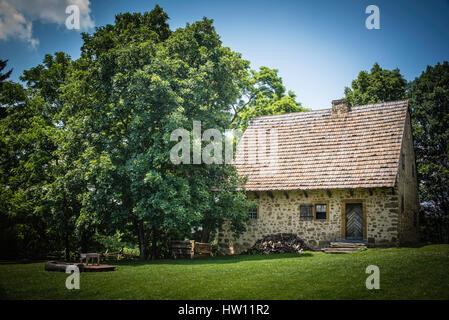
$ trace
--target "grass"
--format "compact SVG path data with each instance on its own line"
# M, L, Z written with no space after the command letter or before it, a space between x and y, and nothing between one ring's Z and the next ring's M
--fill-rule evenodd
M115 272L95 273L80 273L80 290L68 290L65 286L65 280L68 275L61 272L45 272L43 262L23 264L11 263L0 263L0 298L5 299L449 299L449 245L430 245L419 248L404 248L374 249L343 255L331 255L315 252L307 252L300 255L292 254L245 256L215 257L196 260L164 260L149 262L118 263ZM368 276L365 272L367 265L377 265L380 270L380 290L366 290L365 281Z

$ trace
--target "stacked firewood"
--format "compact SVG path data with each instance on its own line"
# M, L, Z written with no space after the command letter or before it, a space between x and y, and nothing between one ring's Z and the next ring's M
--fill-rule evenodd
M250 248L244 251L242 254L265 254L288 253L300 253L304 250L308 249L303 240L294 234L286 233L279 233L275 234L268 235L259 240Z

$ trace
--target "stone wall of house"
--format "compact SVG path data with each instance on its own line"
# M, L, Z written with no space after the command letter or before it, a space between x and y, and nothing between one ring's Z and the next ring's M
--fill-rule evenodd
M415 158L412 133L409 114L407 114L406 123L404 129L401 152L401 157L398 170L397 182L399 201L398 230L400 243L404 244L419 241L419 210L418 189Z
M299 235L312 249L318 249L328 245L329 241L342 239L342 202L350 200L358 200L365 205L367 229L365 237L369 244L375 246L392 246L398 244L398 217L399 207L398 190L390 188L378 189L332 190L327 191L317 190L312 191L266 192L249 193L249 198L258 201L258 218L250 222L246 232L236 239L230 231L220 232L218 238L220 251L225 254L238 254L243 250L250 247L259 239L266 235L276 233L293 233ZM329 207L329 215L327 220L300 221L300 204L312 204L318 202L328 203Z

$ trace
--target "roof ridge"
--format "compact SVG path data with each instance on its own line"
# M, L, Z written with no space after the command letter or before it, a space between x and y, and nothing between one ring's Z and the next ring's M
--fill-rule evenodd
M284 117L288 117L292 115L300 115L307 114L307 115L323 113L331 111L331 108L326 108L322 109L310 110L303 111L284 113L280 114L264 115L255 117L251 119L250 123L256 120L268 118ZM367 109L375 107L382 107L395 106L405 104L407 104L408 107L409 99L404 99L400 100L390 101L385 102L369 104L352 106L350 107L357 109Z

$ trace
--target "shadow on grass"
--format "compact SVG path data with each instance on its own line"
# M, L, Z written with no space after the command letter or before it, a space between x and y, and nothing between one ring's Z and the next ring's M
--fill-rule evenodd
M430 243L425 243L421 242L417 243L416 242L414 243L409 243L403 244L399 247L402 248L421 248L425 246L432 244Z
M260 255L243 255L225 256L205 257L193 259L162 259L158 260L138 261L125 261L111 262L110 264L118 266L132 266L155 265L161 265L165 264L172 265L194 265L217 264L223 264L236 263L248 261L254 261L277 260L281 259L302 258L312 257L314 254L307 252L300 254L282 254Z
M0 300L7 300L10 298L7 295L6 291L0 284Z
M12 259L10 260L0 260L0 265L20 264L28 264L44 262L47 260L38 259L34 260L24 259L20 260L16 259Z

